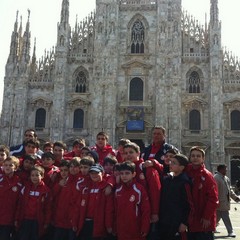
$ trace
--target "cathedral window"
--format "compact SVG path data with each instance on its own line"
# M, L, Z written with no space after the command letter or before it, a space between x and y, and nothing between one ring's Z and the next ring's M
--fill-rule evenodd
M75 92L80 93L85 93L87 90L87 79L86 74L82 71L80 72L79 72L76 78L75 91Z
M84 122L84 112L83 110L79 108L80 109L76 109L74 112L73 123L73 128L75 129L79 129L83 128Z
M136 77L134 78L130 81L130 85L129 100L132 101L143 101L143 82L140 78Z
M144 53L144 42L145 38L144 27L141 21L140 20L136 20L133 25L132 29L131 38L131 53Z
M191 110L189 114L189 129L195 133L199 132L200 129L201 131L201 116L199 111L197 110Z
M194 71L190 74L189 81L189 85L188 83L189 89L189 93L200 93L200 79L199 74L195 71Z
M240 130L240 111L236 110L235 110L231 112L231 130Z
M38 110L37 108L35 119L35 128L36 130L40 130L44 128L45 128L46 118L46 110L43 108L39 108Z

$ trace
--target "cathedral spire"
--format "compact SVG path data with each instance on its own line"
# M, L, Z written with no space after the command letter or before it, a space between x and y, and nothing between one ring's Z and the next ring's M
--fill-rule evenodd
M216 27L219 23L219 13L218 4L218 0L211 0L210 16L210 21L212 26L216 25Z
M13 30L11 38L10 51L8 59L8 61L6 62L11 63L16 62L17 58L18 41L18 13L19 13L17 10L16 16L16 20L14 24L14 30Z
M23 40L22 45L22 61L25 63L29 63L30 57L30 45L31 45L30 41L31 37L29 36L31 36L30 31L30 21L29 23L30 15L30 11L28 8L28 19L26 25L25 31L23 35L22 42Z
M68 26L69 20L69 0L62 0L62 4L61 15L61 21L60 23L65 25L65 28L67 24Z

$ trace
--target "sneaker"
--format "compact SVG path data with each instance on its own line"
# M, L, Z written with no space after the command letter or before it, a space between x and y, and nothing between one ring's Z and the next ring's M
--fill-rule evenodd
M236 236L236 234L232 232L233 233L229 233L228 236L228 237L232 237L235 238Z

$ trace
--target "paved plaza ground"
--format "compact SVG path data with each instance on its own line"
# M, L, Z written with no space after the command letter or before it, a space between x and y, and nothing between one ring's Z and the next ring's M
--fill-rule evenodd
M236 238L231 238L227 236L228 234L224 224L223 223L221 219L219 226L217 228L217 233L215 233L215 239L233 239L240 240L240 203L238 203L232 202L231 206L230 217L233 227L233 229L236 235Z

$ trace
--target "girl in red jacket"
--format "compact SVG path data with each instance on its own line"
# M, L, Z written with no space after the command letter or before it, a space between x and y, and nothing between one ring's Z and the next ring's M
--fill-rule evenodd
M3 160L2 172L0 176L0 239L3 240L10 240L10 235L13 231L14 222L16 209L17 207L19 195L21 187L20 181L19 177L15 174L16 169L19 167L19 159L13 156L10 156Z
M16 224L20 223L19 240L38 240L43 234L47 228L50 222L51 214L51 197L49 188L46 186L42 180L44 175L44 170L41 166L36 166L31 169L30 176L31 182L24 187L21 191L19 206L17 213Z

